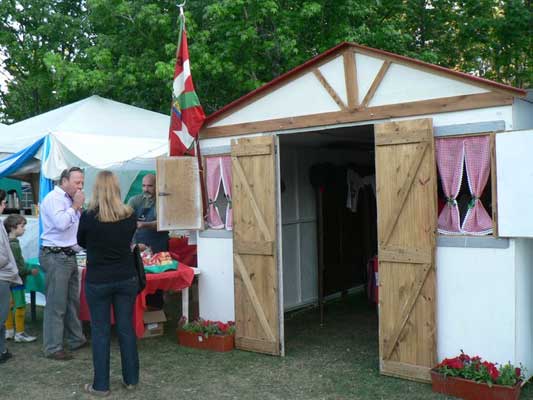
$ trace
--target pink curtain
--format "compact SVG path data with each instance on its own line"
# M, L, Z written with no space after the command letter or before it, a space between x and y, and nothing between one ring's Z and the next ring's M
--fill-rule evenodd
M446 204L439 215L438 222L438 232L446 234L460 234L461 232L459 211L456 199L461 186L463 171L464 149L463 143L464 139L460 138L441 138L436 140L436 151L437 163L444 193L446 197Z
M221 180L221 168L220 157L206 157L206 174L208 202L208 206L207 223L209 228L216 229L222 229L224 225L217 208L214 203L218 197Z
M465 162L469 187L472 198L465 218L463 222L462 230L466 233L476 235L485 235L492 232L492 219L487 212L479 199L483 193L490 174L490 136L476 136L470 137L464 139L465 155Z
M233 224L232 196L232 165L230 156L221 157L222 174L222 178L224 190L228 202L226 210L226 230L232 230Z

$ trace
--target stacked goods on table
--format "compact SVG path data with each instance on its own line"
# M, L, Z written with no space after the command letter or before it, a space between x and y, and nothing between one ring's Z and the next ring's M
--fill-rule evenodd
M148 247L147 249L142 252L141 255L146 272L156 273L163 272L171 270L176 270L178 267L178 261L173 260L169 252L160 252L153 254Z

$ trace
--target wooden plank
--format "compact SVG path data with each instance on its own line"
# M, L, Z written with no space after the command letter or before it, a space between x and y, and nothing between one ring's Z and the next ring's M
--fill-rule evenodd
M498 93L483 93L481 94L466 95L404 103L359 109L355 112L346 111L332 112L252 122L207 128L203 128L200 135L202 139L244 135L253 133L270 132L281 130L303 128L357 122L423 115L509 105L513 104L513 97L509 95L506 96Z
M398 377L418 382L426 383L431 382L430 367L419 366L405 363L383 360L380 363L380 370L381 374L389 376Z
M387 245L394 228L398 220L400 214L403 208L413 182L424 157L428 147L427 143L421 143L416 146L416 156L409 168L402 186L400 190L397 194L397 202L389 216L389 219L383 228L384 234L379 246L383 246Z
M348 50L343 53L344 68L345 80L348 102L348 110L353 111L358 107L358 91L357 70L355 54L352 50Z
M157 177L156 184L156 204L158 217L157 222L157 229L164 231L178 229L191 229L198 230L203 229L202 203L200 177L198 162L196 157L161 157L156 160ZM189 182L190 184L184 186L182 182Z
M425 140L427 136L425 127L413 128L413 131L406 131L399 129L397 125L394 130L388 131L379 131L375 133L375 145L378 146L400 144L418 143Z
M497 189L497 181L496 164L497 166L495 143L495 133L490 133L490 142L491 164L491 186L492 194L491 192L492 210L493 232L493 236L497 238L498 236L498 212Z
M398 343L398 340L409 318L426 280L429 272L432 269L431 264L425 264L421 269L421 271L417 271L417 277L414 283L413 288L409 295L408 300L401 312L399 319L400 322L393 331L390 339L388 339L384 348L383 359L389 359L395 347Z
M235 148L232 154L237 157L251 156L264 155L268 155L272 153L272 147L269 143L265 145L256 146L252 145L241 145Z
M349 109L348 108L340 98L339 96L333 88L327 81L325 77L323 75L318 68L317 68L312 71L315 76L319 81L324 88L340 108L340 109L345 111Z
M437 218L436 201L437 181L433 134L431 120L410 120L393 123L375 125L375 135L391 136L398 131L402 137L411 132L425 132L425 136L417 133L421 143L399 143L376 146L376 179L377 191L380 283L379 314L379 350L383 374L418 380L420 371L427 370L436 363L435 260L435 237ZM403 197L405 202L400 208ZM395 221L391 229L391 221Z
M239 254L258 255L274 255L274 241L247 241L239 238L234 244L234 251Z
M380 261L408 263L421 264L427 264L432 262L432 253L430 249L418 248L404 248L397 246L382 246L379 251L379 259Z
M382 65L363 100L360 107L366 108L374 96L385 75L391 64L391 62L387 60Z
M269 342L258 340L254 338L242 337L236 337L235 340L236 347L242 350L258 352L275 355L279 355L280 351L279 346L274 342Z
M267 226L265 219L260 210L257 203L248 181L238 158L233 156L232 157L232 170L239 178L247 195L253 210L255 218L258 224L258 227L263 235L264 240L268 241L272 241L272 237Z
M260 301L256 293L253 285L248 274L241 257L235 253L234 258L236 270L239 274L243 282L246 287L247 293L249 296L254 309L260 322L265 334L271 342L275 342L276 340L273 332L269 324L264 312Z
M277 355L281 355L281 329L280 320L282 311L279 287L281 278L278 269L277 241L276 209L275 136L261 136L252 138L244 138L232 141L233 197L234 227L233 254L235 302L236 346L243 349ZM268 154L260 154L241 156L235 156L241 148L250 149L245 153L258 153L253 151L254 146L261 148L269 147L272 151Z

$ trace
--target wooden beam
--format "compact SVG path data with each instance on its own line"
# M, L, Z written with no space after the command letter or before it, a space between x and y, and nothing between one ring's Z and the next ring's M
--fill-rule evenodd
M318 80L332 98L340 108L342 110L347 111L348 109L346 105L340 98L336 92L327 81L323 75L318 68L317 68L313 70L313 73Z
M361 104L361 108L366 108L374 96L385 75L391 64L387 59L382 65L372 84L364 98Z
M270 256L274 255L274 242L270 241L249 241L239 238L238 240L234 240L233 244L234 248L234 252L241 254L256 255L265 255Z
M393 246L383 246L379 251L379 260L385 262L405 263L422 264L430 264L432 261L432 255L431 251L424 249L409 248L409 249Z
M272 241L271 235L265 220L257 203L254 195L240 162L237 157L232 156L233 163L232 165L233 169L233 173L239 176L239 179L242 183L244 191L247 196L257 221L259 230L260 230L264 237L264 240L268 241ZM235 147L238 146L233 146L232 152L233 154Z
M380 373L387 376L398 377L419 382L427 383L431 381L430 372L430 367L425 367L404 363L393 361L385 360L381 360L380 365Z
M491 193L492 211L493 233L493 237L498 237L498 211L497 188L496 154L495 145L495 140L496 134L491 132L490 137L490 143L491 165Z
M393 232L403 208L411 187L427 150L429 146L427 142L421 142L417 147L417 156L413 159L401 188L397 195L397 201L395 202L393 207L390 211L390 219L384 224L382 241L379 244L380 247L386 246Z
M351 50L346 50L343 54L344 66L345 82L347 94L348 102L348 108L350 111L354 111L358 105L358 91L357 70L356 66L355 53Z
M242 260L239 254L234 253L234 258L236 269L243 282L247 292L250 298L250 301L257 315L265 334L270 342L276 342L276 339L269 324L253 285Z
M426 100L407 103L371 107L353 112L340 111L260 121L236 124L202 129L201 134L202 139L243 135L255 133L270 132L284 130L358 122L380 120L394 118L424 115L508 105L513 103L514 96L492 92L479 94L455 96L446 98Z
M269 342L252 338L244 337L236 337L235 339L236 347L243 350L248 350L254 352L260 351L260 352L268 354L279 355L280 351L279 347L276 342Z
M412 291L400 314L400 323L396 326L392 332L391 337L386 343L386 347L384 349L383 359L387 360L391 357L392 353L398 342L401 334L412 312L429 273L432 268L432 264L424 264L423 268L421 268L421 271L417 271L417 277L413 285Z

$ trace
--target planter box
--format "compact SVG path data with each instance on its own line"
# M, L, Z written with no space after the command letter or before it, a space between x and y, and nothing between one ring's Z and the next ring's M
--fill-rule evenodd
M449 395L467 400L518 400L520 395L521 385L520 381L514 386L510 386L492 385L490 388L487 384L479 383L461 378L445 376L435 371L431 371L432 389L435 392Z
M176 331L178 343L183 346L201 349L205 349L220 352L225 352L233 350L234 346L234 335L211 335L207 337L201 334L181 330L177 329Z

